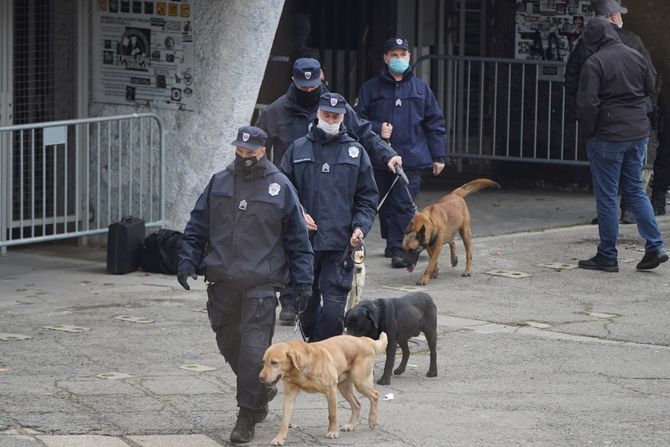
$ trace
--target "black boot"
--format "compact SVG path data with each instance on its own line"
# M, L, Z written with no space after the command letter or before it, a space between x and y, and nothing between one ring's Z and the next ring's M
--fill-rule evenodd
M666 215L666 190L662 189L652 189L651 202L655 215L657 216Z
M598 253L593 257L589 259L585 260L580 260L578 263L579 268L591 270L599 270L609 272L618 272L619 270L618 263L617 259L610 259L605 257Z
M282 308L279 315L279 324L283 326L293 326L295 323L296 313L295 306L292 300L285 300L282 304Z
M240 407L235 426L230 436L230 441L234 443L248 443L254 438L254 412L249 409Z

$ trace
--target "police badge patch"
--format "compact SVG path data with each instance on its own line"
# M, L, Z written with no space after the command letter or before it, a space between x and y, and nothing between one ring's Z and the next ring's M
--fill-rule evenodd
M338 101L336 98L331 98L330 101L331 106L335 107L337 105Z
M396 42L398 45L402 45L403 41L402 39L398 38L397 40L396 38Z
M275 183L271 183L269 186L268 193L272 196L277 196L281 189L281 187L279 184Z
M243 201L240 201L238 209L244 211L248 210L247 209L247 201L245 200L241 200Z
M348 152L349 156L353 158L357 158L359 155L359 148L354 146L352 146L348 148Z
M245 143L246 142L249 140L250 137L250 134L248 133L243 133L242 135L242 139Z
M329 173L330 171L330 167L328 163L327 162L322 165L322 173Z
M312 73L308 71L304 73L305 79L308 80L311 78Z

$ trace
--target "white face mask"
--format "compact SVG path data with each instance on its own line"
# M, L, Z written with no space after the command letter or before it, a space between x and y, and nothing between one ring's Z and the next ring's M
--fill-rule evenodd
M340 126L341 122L339 122L331 124L322 119L318 119L317 127L321 129L327 136L331 137L337 134L339 131Z

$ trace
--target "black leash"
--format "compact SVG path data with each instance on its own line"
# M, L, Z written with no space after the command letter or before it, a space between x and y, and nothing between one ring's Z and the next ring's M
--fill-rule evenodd
M411 193L409 189L409 180L401 166L395 164L395 174L396 176L387 192L379 203L377 210L378 213L380 209L395 185L399 180L403 185L412 204L415 215L418 210Z

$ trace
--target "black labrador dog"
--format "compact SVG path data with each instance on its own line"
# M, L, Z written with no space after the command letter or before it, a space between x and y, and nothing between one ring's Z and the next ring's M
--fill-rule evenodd
M349 334L356 336L366 336L377 340L382 331L387 333L388 341L384 373L377 383L381 385L390 385L391 371L394 365L396 346L400 345L402 352L402 359L398 368L393 371L396 376L402 374L405 370L409 356L408 341L410 337L418 336L420 332L424 332L430 351L430 364L427 377L437 377L436 354L437 322L437 312L436 307L430 295L422 292L413 292L399 298L385 298L361 301L358 305L348 310L345 316L345 323Z

